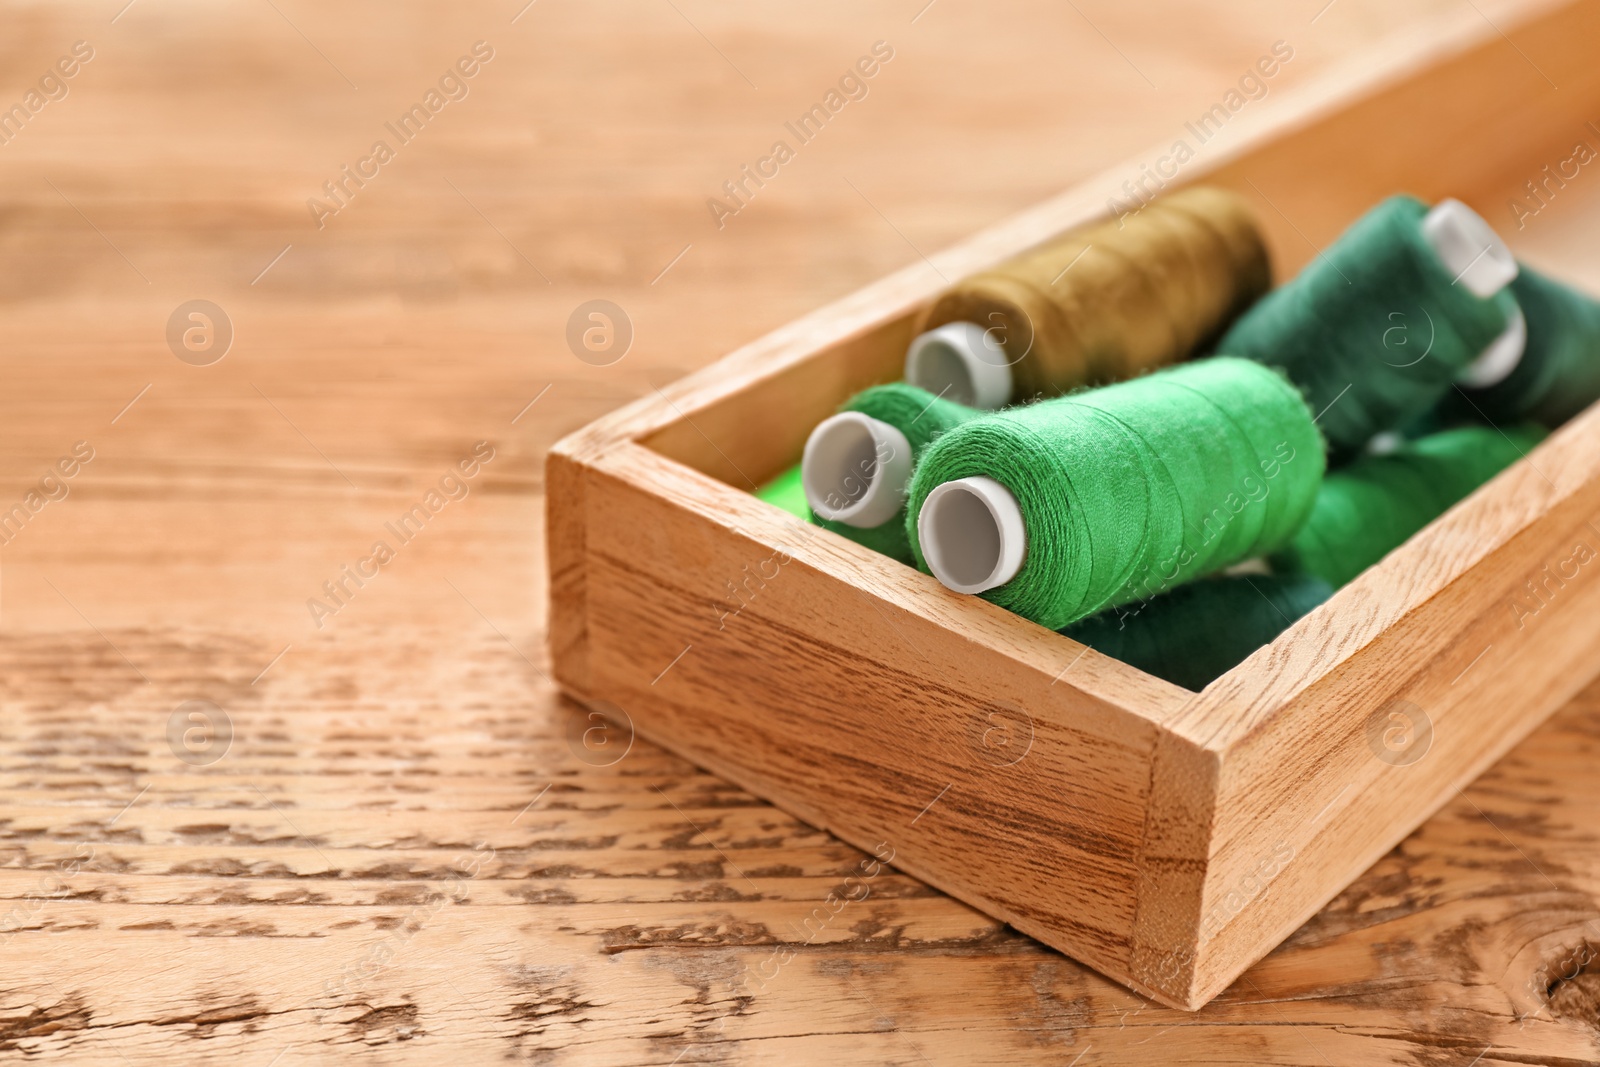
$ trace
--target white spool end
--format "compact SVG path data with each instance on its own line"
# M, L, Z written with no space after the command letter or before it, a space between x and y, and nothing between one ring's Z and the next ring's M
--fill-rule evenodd
M1496 385L1505 380L1516 369L1524 353L1527 340L1527 326L1525 317L1519 306L1515 307L1505 330L1470 364L1461 373L1458 380L1465 388L1482 389Z
M905 381L928 391L972 407L996 410L1010 401L1013 387L1011 370L1003 347L980 326L967 322L951 322L915 337L908 350L905 365Z
M1517 264L1509 248L1494 230L1477 212L1458 200L1444 198L1429 211L1422 224L1423 235L1454 280L1480 298L1489 298L1509 284L1517 275Z
M1407 439L1401 432L1393 430L1387 430L1374 435L1367 443L1364 450L1366 454L1377 456L1390 455L1405 446Z
M895 518L904 504L912 469L912 449L905 435L893 425L857 412L846 412L827 418L815 428L807 440L802 459L802 484L809 506L819 517L862 528L876 527Z
M955 592L977 594L1009 582L1021 568L1026 554L1027 534L1023 516L1014 496L1000 482L985 476L971 476L938 485L926 496L918 516L918 535L922 553L936 579Z

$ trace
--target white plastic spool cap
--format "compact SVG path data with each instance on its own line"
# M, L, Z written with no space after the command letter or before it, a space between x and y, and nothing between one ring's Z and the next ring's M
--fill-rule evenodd
M946 398L973 407L995 410L1010 402L1013 386L1011 370L1004 348L984 328L969 322L952 322L923 333L913 340L907 352L904 377L909 383Z
M847 412L830 417L818 425L809 436L802 456L802 484L809 506L819 517L862 528L876 527L894 518L903 506L912 471L911 447L905 435L893 425L857 412Z
M1364 450L1366 454L1378 456L1388 455L1397 451L1407 443L1407 439L1401 432L1393 430L1387 430L1374 435L1367 443Z
M1010 490L994 479L984 476L971 476L938 485L926 496L918 516L918 535L922 553L936 579L955 592L976 594L1008 583L1020 569L1026 556L1027 532L1021 510Z
M1484 219L1470 207L1455 199L1443 199L1429 211L1422 224L1423 235L1454 280L1480 298L1491 298L1517 276L1517 264L1507 245Z
M1464 387L1476 389L1488 388L1505 380L1517 367L1524 353L1527 339L1527 326L1525 317L1519 306L1515 307L1505 330L1470 364L1461 372L1459 380Z

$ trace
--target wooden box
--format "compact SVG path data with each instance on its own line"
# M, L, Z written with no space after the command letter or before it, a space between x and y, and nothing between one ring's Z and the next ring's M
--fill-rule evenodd
M1590 410L1199 695L1159 680L783 513L751 496L750 489L796 462L809 430L856 390L898 377L916 313L945 283L920 262L562 440L547 460L552 652L558 681L577 698L623 708L641 734L865 850L893 856L894 865L1161 1002L1193 1009L1206 1003L1591 679L1600 667L1600 411ZM1512 16L1452 18L1275 102L1247 136L1203 150L1168 187L1203 179L1252 197L1284 278L1376 200L1395 191L1466 199L1519 247L1514 197L1537 209L1546 245L1574 250L1556 271L1582 274L1581 221L1600 222L1585 172L1535 202L1525 186L1571 158L1577 141L1600 147L1600 68L1588 53L1600 34L1600 4L1541 5ZM944 278L971 273L1107 211L1107 199L1170 146L1164 145L933 258Z

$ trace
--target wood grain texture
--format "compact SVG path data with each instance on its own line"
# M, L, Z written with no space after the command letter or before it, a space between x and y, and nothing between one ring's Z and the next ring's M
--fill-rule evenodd
M581 742L593 723L555 695L546 649L545 594L571 575L544 570L544 455L552 441L735 347L929 254L1177 132L1280 36L1298 50L1280 85L1309 84L1456 3L1235 4L1223 10L1042 4L919 4L578 5L430 8L303 4L115 3L8 8L0 102L16 101L78 39L96 56L1 152L0 503L9 508L79 439L96 458L0 552L1 1056L100 1064L901 1062L1471 1064L1591 1062L1597 1053L1595 776L1600 697L1584 693L1199 1014L1161 1009L889 866L824 924L816 911L872 858L639 738L609 767ZM898 54L858 104L721 231L703 203L880 37ZM478 38L498 50L471 89L320 231L304 204ZM453 501L318 630L305 605L481 440L497 448L463 501ZM637 328L633 350L607 368L575 360L562 338L571 311L595 296L622 303ZM163 337L172 309L193 297L220 302L237 328L234 348L214 367L180 364ZM1577 182L1520 237L1540 264L1600 280L1576 239L1587 187ZM169 716L187 700L213 700L233 722L233 743L215 763L186 764L168 741ZM759 990L739 978L795 951ZM1513 7L1479 4L1508 27Z

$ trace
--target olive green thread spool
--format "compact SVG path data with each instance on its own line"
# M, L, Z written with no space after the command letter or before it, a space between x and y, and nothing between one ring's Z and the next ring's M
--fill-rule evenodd
M906 532L917 563L954 591L976 594L1056 630L1104 608L1150 597L1183 582L1282 546L1309 513L1325 467L1323 445L1305 401L1280 373L1249 361L1222 357L1178 366L1139 379L973 419L946 431L921 454L910 489Z
M1238 575L1202 578L1141 603L1095 615L1061 630L1063 634L1136 668L1196 692L1239 664L1333 594L1331 585L1311 575Z
M946 400L910 385L899 383L872 387L848 400L839 413L820 423L807 440L801 466L801 485L814 522L901 562L913 562L905 527L906 491L916 459L936 436L982 413L977 410Z
M1062 394L1084 386L1128 379L1199 352L1270 286L1271 272L1266 247L1248 203L1236 194L1216 188L1194 187L1163 197L1132 216L1079 229L996 268L958 282L933 302L921 321L906 361L906 380L972 407L999 408L1015 399Z
M1364 215L1291 281L1265 297L1239 319L1219 342L1219 351L1281 367L1304 392L1336 457L1350 457L1377 433L1402 427L1435 406L1459 377L1488 376L1520 355L1522 337L1515 302L1505 290L1517 270L1507 246L1479 216L1460 202L1447 199L1431 209L1413 197L1389 197Z
M1545 434L1539 427L1521 426L1506 431L1473 425L1444 431L1407 443L1387 454L1364 456L1325 477L1310 516L1291 542L1270 559L1275 572L1311 574L1339 588L1377 562L1474 490L1535 447Z

